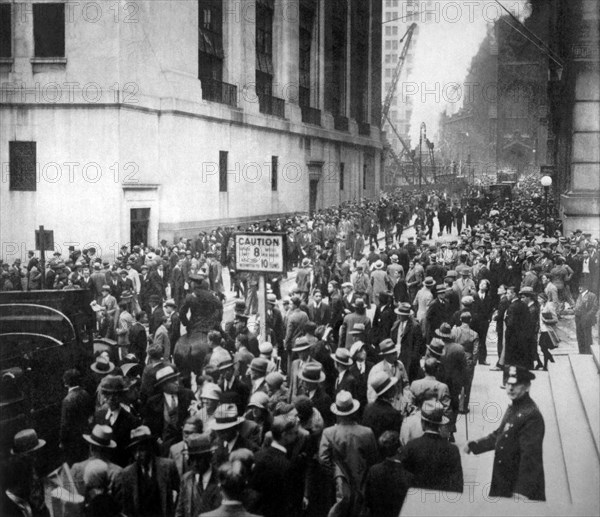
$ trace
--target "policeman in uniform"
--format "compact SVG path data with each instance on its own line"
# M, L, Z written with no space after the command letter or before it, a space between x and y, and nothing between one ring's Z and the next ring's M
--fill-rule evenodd
M486 437L468 442L464 449L466 453L478 454L495 449L495 456L489 497L510 497L518 495L530 500L545 501L545 488L542 447L545 428L543 416L529 394L531 382L536 376L520 366L506 366L507 375L506 392L511 401L498 429Z

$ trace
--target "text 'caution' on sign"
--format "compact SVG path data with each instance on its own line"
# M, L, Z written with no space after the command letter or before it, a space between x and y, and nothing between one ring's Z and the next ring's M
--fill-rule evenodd
M236 269L239 271L243 271L265 273L284 273L285 234L275 233L240 233L235 235Z

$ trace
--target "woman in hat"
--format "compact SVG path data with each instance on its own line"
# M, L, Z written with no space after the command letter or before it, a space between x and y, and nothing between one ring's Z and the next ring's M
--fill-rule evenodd
M252 395L248 404L248 409L245 415L245 419L257 423L259 430L259 436L258 443L262 445L266 434L270 431L272 423L273 417L269 409L269 395L263 392L257 392Z

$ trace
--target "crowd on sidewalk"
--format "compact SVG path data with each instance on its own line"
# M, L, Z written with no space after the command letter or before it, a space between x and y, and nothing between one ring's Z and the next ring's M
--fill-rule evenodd
M66 488L81 494L84 515L170 516L226 515L303 516L397 516L410 487L463 492L462 456L454 443L457 415L469 413L469 398L477 364L497 370L511 405L494 434L465 444L464 453L496 452L490 496L546 500L542 457L543 417L529 394L534 369L546 370L559 341L555 326L563 314L574 312L580 353L590 353L592 326L597 322L599 271L598 241L580 230L568 235L542 224L544 208L533 184L514 191L512 200L493 201L478 195L455 201L436 191L417 194L399 192L373 201L360 200L313 214L253 225L245 231L279 231L287 233L289 268L296 268L295 284L288 294L281 292L281 277L269 277L266 337L249 330L248 318L257 311L255 279L235 273L231 227L167 246L123 248L113 264L95 257L94 250L73 251L67 264L58 256L50 262L45 287L90 289L98 315L98 333L115 341L114 346L97 354L88 371L65 370L60 439L71 480ZM4 466L1 515L45 515L48 510L39 495L41 480L35 460L44 450L43 429L25 429L15 436L11 456ZM205 331L210 350L199 366L186 369L176 359L181 324L189 331ZM32 272L40 268L32 256L27 266L2 264L4 281L32 290ZM239 296L231 320L223 322L223 267L229 268L232 288ZM489 365L486 344L489 326L494 324L498 337L498 362ZM402 237L411 220L415 236ZM440 230L434 237L435 218Z

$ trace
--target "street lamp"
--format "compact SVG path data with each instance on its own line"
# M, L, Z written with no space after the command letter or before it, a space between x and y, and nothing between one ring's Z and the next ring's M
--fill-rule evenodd
M541 178L541 184L544 188L545 205L544 220L544 235L548 237L548 195L550 187L552 184L552 178L547 175Z

